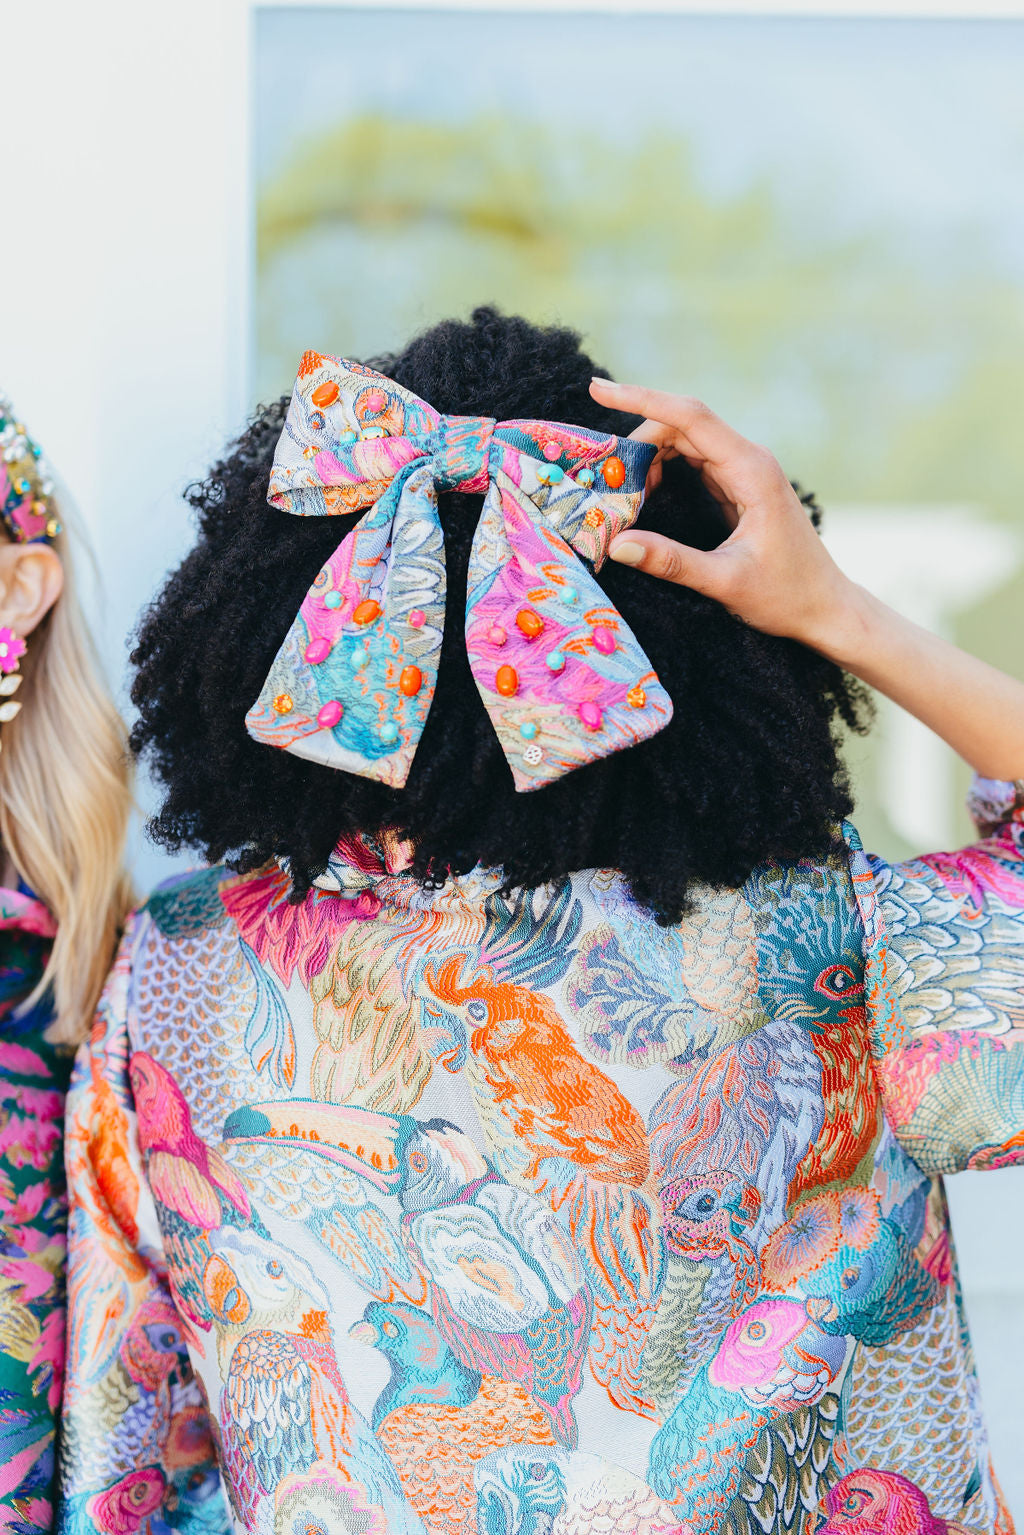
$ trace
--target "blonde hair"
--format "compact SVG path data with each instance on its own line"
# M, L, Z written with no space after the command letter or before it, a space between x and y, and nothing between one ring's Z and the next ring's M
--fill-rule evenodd
M124 846L132 805L131 773L124 727L104 681L77 592L66 532L54 541L64 569L64 588L53 608L28 638L19 716L2 728L0 759L0 843L22 879L53 914L58 929L45 972L26 1006L52 987L54 1019L48 1036L56 1042L77 1043L86 1035L133 895L124 867Z

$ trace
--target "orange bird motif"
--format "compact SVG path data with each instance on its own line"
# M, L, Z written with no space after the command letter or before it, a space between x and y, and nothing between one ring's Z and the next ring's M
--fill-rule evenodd
M594 1333L589 1354L590 1370L617 1404L649 1416L654 1408L640 1385L639 1359L663 1280L664 1251L658 1232L657 1202L650 1188L650 1157L644 1120L607 1075L581 1054L550 997L532 989L561 974L568 937L580 924L579 904L560 891L539 915L525 908L530 895L511 905L496 897L488 903L490 920L479 950L483 964L470 964L467 956L455 955L423 967L426 987L463 1030L469 1046L469 1073L484 1130L500 1171L563 1212L584 1264L595 1304Z
M765 887L763 909L771 915L758 937L759 992L766 1009L775 1020L798 1024L813 1049L820 1069L820 1095L824 1110L821 1127L794 1173L787 1192L790 1206L808 1191L848 1181L875 1143L881 1128L880 1102L870 1054L861 955L862 936L852 903L835 901L833 891L813 889L812 872L802 865L768 868L753 880ZM808 919L809 903L817 904L814 922Z
M495 979L485 970L463 977L461 957L455 956L427 970L428 985L439 1000L467 1011L475 1026L470 1034L470 1047L486 1087L506 1118L519 1146L531 1152L525 1176L536 1179L543 1161L562 1156L594 1180L643 1186L650 1161L642 1118L609 1078L581 1056L549 998L520 985Z

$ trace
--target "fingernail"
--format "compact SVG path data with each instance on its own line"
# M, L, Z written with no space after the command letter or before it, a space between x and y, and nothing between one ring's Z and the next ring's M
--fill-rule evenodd
M637 542L626 539L612 545L609 551L611 559L629 565L637 565L644 559L646 551L644 547Z
M599 376L592 377L592 383L600 386L606 389L617 389L622 387L610 379Z

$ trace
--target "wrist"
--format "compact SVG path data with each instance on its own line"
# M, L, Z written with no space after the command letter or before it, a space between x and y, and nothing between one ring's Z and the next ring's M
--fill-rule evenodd
M845 669L855 671L869 656L880 626L889 610L865 588L837 571L837 579L809 614L795 637Z

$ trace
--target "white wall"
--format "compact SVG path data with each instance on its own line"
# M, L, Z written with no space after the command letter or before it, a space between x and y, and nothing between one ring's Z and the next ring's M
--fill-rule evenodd
M141 603L185 543L188 524L178 496L183 482L202 468L244 416L247 367L248 283L247 122L248 8L235 0L178 0L172 5L103 0L3 5L4 82L0 100L5 183L5 227L0 249L0 379L64 480L81 511L99 559L105 595L99 614L102 643L114 677L124 674L124 641ZM143 878L158 867L147 857Z

